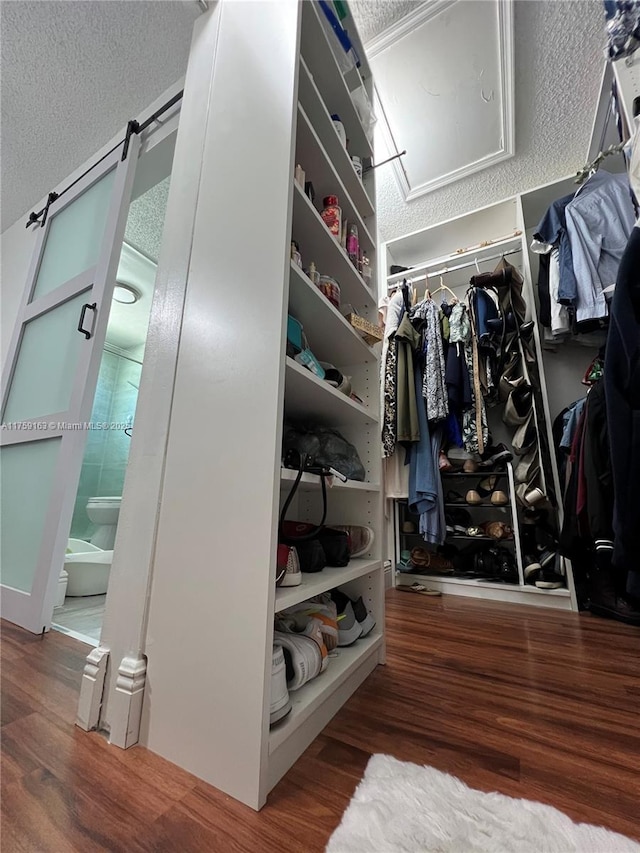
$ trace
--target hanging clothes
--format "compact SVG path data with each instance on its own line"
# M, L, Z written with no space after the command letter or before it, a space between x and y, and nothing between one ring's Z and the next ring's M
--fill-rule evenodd
M634 227L621 262L611 308L611 319L605 357L604 373L613 475L614 495L614 543L613 564L622 570L627 570L627 592L640 599L640 569L637 564L640 551L640 500L637 495L640 481L640 229Z
M420 429L418 415L418 406L420 401L416 394L414 379L414 354L420 343L420 334L413 326L408 314L405 312L395 333L397 344L396 389L396 442L404 444L419 441L420 437Z
M469 340L471 332L469 319L466 307L463 303L456 303L451 309L449 320L449 343L446 360L446 377L447 391L450 415L448 422L448 433L450 441L459 447L463 445L462 432L462 425L463 413L473 405L473 399L465 352L465 348Z
M436 422L446 419L448 415L448 401L446 387L445 365L440 314L440 310L436 304L430 297L417 305L412 312L412 320L419 321L422 332L422 351L425 365L423 374L422 395L426 401L426 411L429 422Z
M634 225L635 213L631 198L629 182L626 174L614 175L600 170L589 178L566 208L566 223L570 241L577 289L576 300L576 322L580 322L606 317L608 313L603 289L615 284L621 258Z
M422 371L419 365L416 365L414 378L418 408L418 415L420 434L420 440L407 448L410 466L409 481L409 508L411 512L420 516L420 531L426 541L435 544L441 544L443 535L440 523L438 453L434 453L426 412L425 402L422 396Z
M395 338L395 334L404 313L404 305L402 293L399 289L393 295L386 306L386 318L381 361L381 409L383 421L382 428L382 436L383 456L388 457L394 454L396 446L396 380L397 358L397 342Z

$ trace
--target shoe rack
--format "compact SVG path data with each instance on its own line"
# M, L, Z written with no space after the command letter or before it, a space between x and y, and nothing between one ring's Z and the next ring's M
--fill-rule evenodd
M561 491L551 432L552 419L562 407L580 396L574 389L582 374L575 369L572 350L560 369L549 370L547 355L543 351L532 278L537 274L537 260L529 251L532 232L552 200L570 192L571 180L565 179L382 244L379 287L382 296L399 276L387 276L390 266L395 264L412 268L412 272L402 273L409 280L427 272L432 276L444 271L444 282L460 300L464 299L472 274L493 271L503 253L507 261L517 268L524 280L522 292L527 306L527 319L535 322L526 345L535 356L528 365L519 340L527 377L534 388L532 407L541 464L540 485L550 500L545 504L554 526L559 529L562 522ZM521 550L522 505L516 496L514 470L522 457L515 454L503 476L509 487L509 505L502 514L511 518L514 535L512 542L501 540L496 543L512 549L517 564L519 581L517 585L462 578L420 575L431 587L453 594L563 609L577 609L570 563L561 560L567 586L558 590L542 590L524 583L523 570L526 556ZM392 524L395 553L389 556L397 561L409 545L426 545L418 533L407 539L402 530L408 510L406 503L395 501ZM502 422L503 404L486 408L489 427L494 443L502 442L510 449L515 430ZM465 493L489 473L443 474L444 495L451 489ZM493 507L491 517L460 502L472 515L472 522L498 517ZM403 583L417 575L398 574ZM568 374L579 376L572 385L566 381ZM468 544L469 538L455 544ZM418 285L419 295L424 283Z

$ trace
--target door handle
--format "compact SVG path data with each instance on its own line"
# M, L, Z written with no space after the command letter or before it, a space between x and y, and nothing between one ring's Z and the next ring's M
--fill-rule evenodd
M83 304L81 311L77 329L77 331L85 335L86 339L91 339L92 333L83 328L85 316L87 309L89 309L95 312L97 307L97 303L95 302L91 304L87 303Z

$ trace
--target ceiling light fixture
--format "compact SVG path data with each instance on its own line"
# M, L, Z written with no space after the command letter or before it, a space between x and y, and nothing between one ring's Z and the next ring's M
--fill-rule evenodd
M140 299L140 293L132 287L130 285L117 282L114 288L113 296L113 300L125 304L133 304Z

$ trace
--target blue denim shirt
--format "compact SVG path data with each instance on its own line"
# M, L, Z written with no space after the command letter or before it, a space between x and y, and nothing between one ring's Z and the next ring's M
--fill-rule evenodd
M560 276L558 295L558 301L563 304L570 305L575 302L577 295L577 284L574 272L571 244L567 233L565 213L566 207L574 198L574 192L552 203L537 228L534 237L544 243L551 245L557 245L559 250Z
M577 322L608 316L603 290L616 282L619 264L634 225L635 213L631 199L629 182L626 174L612 174L600 171L589 178L577 195L567 206L565 211L567 230L570 240L577 286L576 317Z

